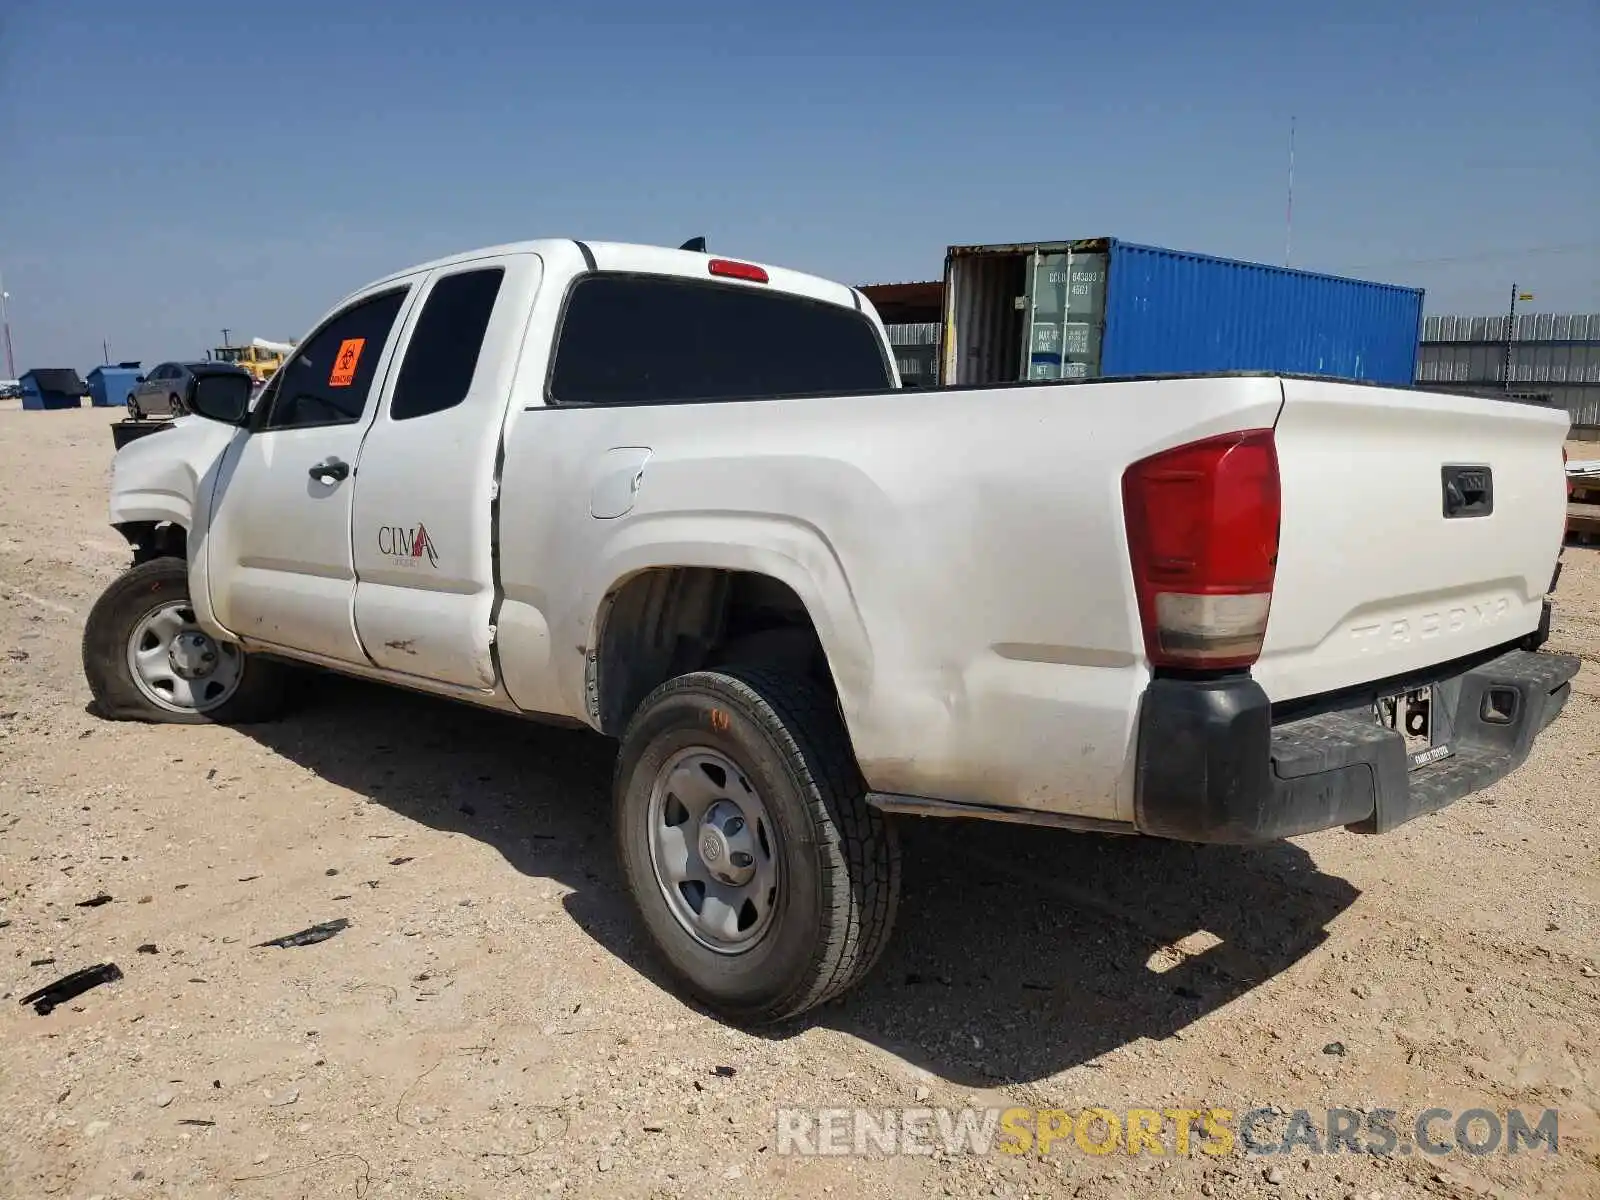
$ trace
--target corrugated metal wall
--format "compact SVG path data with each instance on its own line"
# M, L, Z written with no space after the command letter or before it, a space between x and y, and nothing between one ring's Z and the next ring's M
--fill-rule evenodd
M893 351L902 385L914 387L932 387L938 385L938 356L940 341L940 324L924 323L885 325L886 334Z
M1529 313L1516 317L1511 344L1511 388L1549 396L1552 406L1565 408L1576 425L1600 425L1600 313L1582 314ZM1419 384L1454 384L1505 385L1507 316L1434 315L1424 321L1416 379Z
M1516 383L1600 384L1600 345L1513 342L1512 347L1511 380ZM1424 343L1420 349L1417 382L1505 382L1505 345L1502 341L1469 343Z
M1600 314L1568 314L1532 313L1517 316L1514 341L1600 342ZM1496 341L1504 344L1507 316L1488 316L1433 315L1425 318L1422 335L1423 342L1473 342Z
M1105 376L1256 370L1322 375L1384 383L1409 384L1414 380L1422 301L1422 291L1116 242L1112 247L1101 370Z

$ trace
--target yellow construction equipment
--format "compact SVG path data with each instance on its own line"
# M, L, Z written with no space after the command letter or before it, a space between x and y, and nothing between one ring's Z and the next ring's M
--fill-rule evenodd
M278 343L255 337L249 344L217 347L210 351L212 359L240 366L247 371L258 384L270 379L293 349L293 343Z

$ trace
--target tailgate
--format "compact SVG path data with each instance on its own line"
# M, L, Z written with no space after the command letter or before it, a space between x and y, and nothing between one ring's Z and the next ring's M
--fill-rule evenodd
M1565 531L1565 487L1562 452L1568 415L1513 402L1323 381L1283 379L1284 405L1275 430L1282 499L1280 550L1263 651L1254 673L1274 702L1313 695L1423 669L1514 640L1537 629Z

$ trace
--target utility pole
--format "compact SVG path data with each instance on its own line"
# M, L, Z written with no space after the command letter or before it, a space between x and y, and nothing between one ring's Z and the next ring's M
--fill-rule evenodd
M231 344L229 340L230 329L225 326L222 330L224 348L228 348Z
M1535 296L1531 293L1519 293L1517 285L1512 284L1504 351L1503 388L1508 394L1512 389L1513 346L1516 311L1518 301L1532 301Z
M106 366L110 364L108 344L105 339L102 340L103 362Z
M9 293L4 290L3 280L0 280L0 329L3 329L3 337L6 360L7 379L17 379L15 367L11 334L9 322L8 307Z
M1286 220L1285 268L1290 267L1292 247L1293 182L1294 178L1295 135L1296 118L1292 116L1289 139L1288 178Z

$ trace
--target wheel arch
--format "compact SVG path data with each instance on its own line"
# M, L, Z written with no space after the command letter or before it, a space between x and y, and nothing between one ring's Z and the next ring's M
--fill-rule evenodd
M838 560L830 553L809 557L823 568L815 571L793 553L725 542L705 545L695 554L680 546L674 555L652 555L619 570L610 583L593 591L603 596L592 617L584 683L589 719L603 732L619 735L640 702L667 678L723 662L765 663L799 670L802 663L837 696L846 724L864 701L871 676L871 650L868 636Z
M155 520L145 519L119 522L113 526L129 544L134 553L133 564L137 565L162 557L188 558L188 529L186 525L172 520Z

